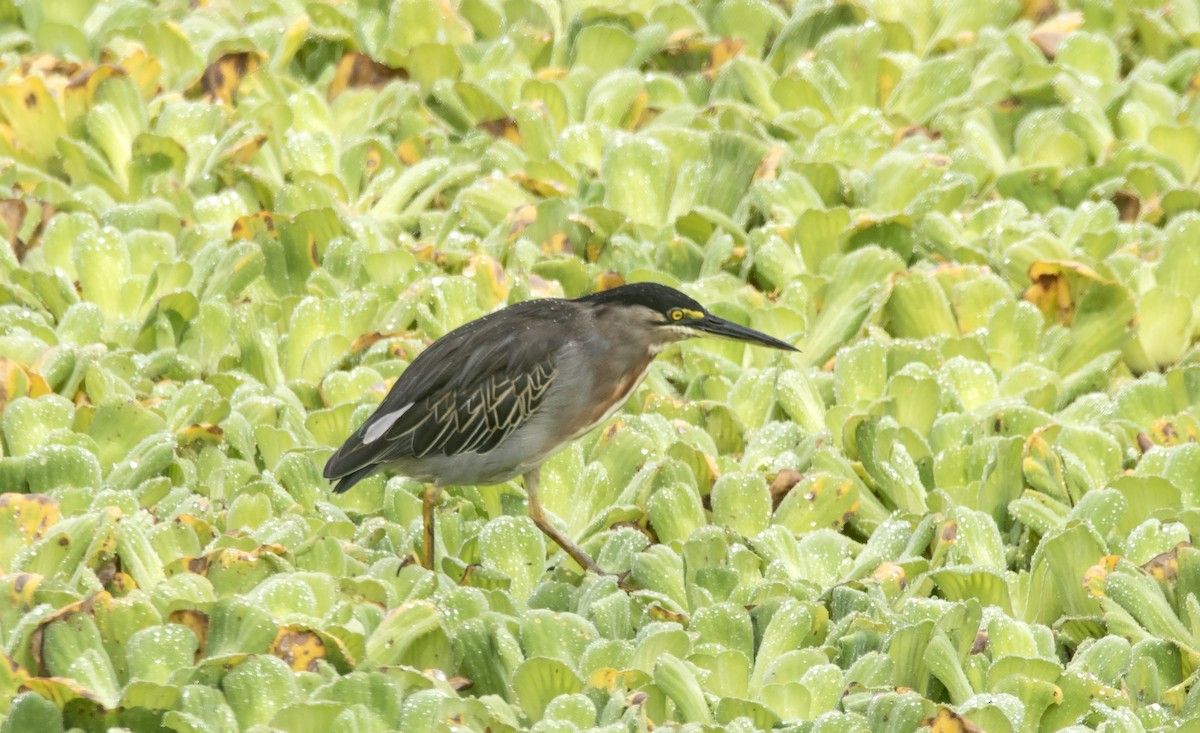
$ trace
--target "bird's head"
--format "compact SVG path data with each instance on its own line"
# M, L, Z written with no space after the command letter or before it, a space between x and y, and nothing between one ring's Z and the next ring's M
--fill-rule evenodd
M798 351L793 346L771 336L718 317L706 311L702 305L682 292L657 283L637 283L599 292L579 299L592 306L609 310L602 318L621 318L620 326L628 330L631 338L646 338L652 351L656 351L669 343L695 337L719 337L789 351Z

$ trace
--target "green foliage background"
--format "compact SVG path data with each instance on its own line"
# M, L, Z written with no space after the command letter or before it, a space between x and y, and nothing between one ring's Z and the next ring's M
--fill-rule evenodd
M126 728L137 731L697 730L910 731L1199 730L1200 513L1200 7L1191 2L633 1L618 4L533 0L0 2L0 524L0 731ZM380 475L337 497L319 475L324 461L428 341L507 302L649 279L680 286L720 314L798 344L797 356L704 340L669 349L617 419L554 457L543 472L547 507L599 562L640 589L581 573L530 524L520 486L451 488L439 514L438 572L408 562L420 538L420 484Z

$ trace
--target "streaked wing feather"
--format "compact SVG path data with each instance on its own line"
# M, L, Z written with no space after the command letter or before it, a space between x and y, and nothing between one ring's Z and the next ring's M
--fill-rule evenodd
M570 337L566 310L546 309L547 302L542 300L536 338L516 345L512 319L498 317L528 306L521 304L458 328L433 344L404 371L378 408L328 461L323 474L331 480L359 473L369 467L409 457L417 458L431 454L456 455L466 452L485 453L495 448L541 406L557 373L554 362L558 350ZM381 431L380 420L393 419L393 423ZM376 437L368 442L368 432Z
M539 363L532 372L513 373L509 372L494 373L485 381L474 385L466 392L456 390L443 395L420 423L412 428L412 451L414 456L421 457L434 453L445 455L458 455L469 452L483 453L492 450L529 418L540 405L555 374L554 368Z

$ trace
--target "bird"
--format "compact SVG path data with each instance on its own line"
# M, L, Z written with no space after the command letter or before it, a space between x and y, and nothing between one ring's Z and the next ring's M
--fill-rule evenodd
M542 298L516 303L460 326L433 342L406 367L375 410L324 464L323 476L336 483L333 492L343 493L371 474L387 470L427 483L422 500L423 540L421 563L426 569L434 569L434 512L445 486L500 484L521 475L527 496L528 514L536 526L581 567L603 576L605 572L549 519L539 499L540 467L550 456L604 422L622 406L645 377L656 355L672 343L695 337L718 337L788 351L798 350L782 340L713 315L687 294L662 284L646 282L619 286L574 299Z

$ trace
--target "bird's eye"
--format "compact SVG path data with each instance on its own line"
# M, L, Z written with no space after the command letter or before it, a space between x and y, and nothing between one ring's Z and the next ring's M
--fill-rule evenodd
M676 308L669 311L668 315L671 321L679 321L683 319L685 314L682 309Z

